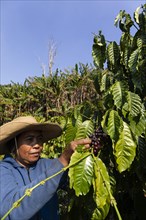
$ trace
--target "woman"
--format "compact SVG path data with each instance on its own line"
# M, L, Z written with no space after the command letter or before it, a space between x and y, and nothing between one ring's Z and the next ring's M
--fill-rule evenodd
M10 209L15 201L18 201L25 193L26 189L31 188L48 177L56 173L69 164L70 158L74 151L78 145L85 145L86 148L90 147L91 139L84 139L72 141L58 159L48 159L40 158L44 143L53 138L58 137L62 132L60 125L49 123L38 123L33 116L25 116L23 117L19 117L5 124L0 127L0 154L5 154L4 159L0 163L0 215L1 219ZM13 220L58 220L59 218L58 210L57 191L63 179L63 171L60 174L52 178L33 190L30 196L26 196L21 202L19 207L13 209L7 217L6 219Z

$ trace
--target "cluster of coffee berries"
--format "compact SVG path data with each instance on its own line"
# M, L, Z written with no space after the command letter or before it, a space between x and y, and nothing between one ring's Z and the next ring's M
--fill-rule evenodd
M104 147L102 146L105 146L107 142L107 139L110 137L105 133L104 133L102 128L100 125L95 131L94 133L89 136L90 140L91 138L91 143L90 145L92 149L93 147L93 153L96 157L97 156L100 149Z

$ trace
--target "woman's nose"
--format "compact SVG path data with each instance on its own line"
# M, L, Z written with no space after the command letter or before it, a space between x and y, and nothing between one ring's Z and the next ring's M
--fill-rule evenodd
M36 142L33 146L33 148L40 148L40 145L37 143Z
M39 148L40 146L39 142L37 138L34 138L33 145L34 148Z

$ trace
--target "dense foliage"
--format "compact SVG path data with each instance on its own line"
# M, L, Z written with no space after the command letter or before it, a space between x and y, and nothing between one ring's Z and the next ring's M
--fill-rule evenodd
M63 128L63 135L45 145L42 156L51 158L58 157L66 145L72 140L91 136L99 126L108 137L108 141L99 149L97 154L95 155L92 148L86 152L80 145L71 158L70 164L78 163L69 169L69 186L59 191L60 209L62 219L97 220L107 219L140 220L144 220L146 215L146 107L146 4L137 8L132 19L130 15L121 10L115 20L115 25L119 27L122 32L119 43L106 41L104 36L101 31L94 37L92 51L94 67L81 64L77 65L69 72L56 71L52 76L45 76L26 79L23 86L17 83L0 86L0 114L1 124L10 120L17 116L22 115L32 114L37 117L39 121L51 121L60 123ZM135 28L135 33L133 37L130 32L133 27Z

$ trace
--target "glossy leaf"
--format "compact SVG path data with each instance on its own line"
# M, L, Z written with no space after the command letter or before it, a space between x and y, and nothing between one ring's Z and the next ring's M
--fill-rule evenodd
M122 172L128 169L131 165L135 157L136 153L136 144L133 139L130 128L129 127L124 121L123 123L123 129L121 133L120 132L119 140L117 142L114 147L114 153L116 158L116 162L118 167L119 172Z
M129 91L127 95L128 106L128 110L131 116L133 116L133 117L138 115L139 114L140 114L142 107L141 98L139 97L140 96L134 93Z
M120 55L119 50L119 48L116 42L114 41L110 43L109 44L107 48L107 54L108 66L110 70L111 70L118 66L117 61L118 60Z
M101 220L105 219L108 213L110 208L110 204L108 203L106 203L103 207L99 208L97 207L94 211L92 215L92 216L91 220Z
M144 133L145 129L146 129L145 124L146 119L144 115L141 115L141 117L135 117L137 118L129 117L130 125L131 130L133 133L134 134L138 137L139 136L143 133Z
M125 10L120 10L120 12L117 16L115 20L115 23L116 27L118 23L119 24L119 28L120 28L122 32L129 32L130 27L133 25L133 21L131 20L131 16L129 14L125 13Z
M101 91L105 91L106 92L110 87L113 83L114 74L110 71L107 69L103 71L102 74L101 83L100 87Z
M120 81L118 81L112 85L111 90L113 97L114 101L114 105L115 104L117 108L121 108L121 107L125 100L126 92L125 93L126 89L126 86Z
M86 152L87 153L80 153L76 152L72 155L71 159L70 164L71 165L78 161L78 160L82 159L82 160L74 166L69 169L69 174L68 174L70 178L70 188L72 188L75 190L75 194L78 196L81 195L85 195L89 192L91 184L92 184L93 176L93 158L90 153ZM81 158L83 158L83 156L88 156L84 159Z
M125 115L126 118L128 114L132 117L135 117L139 115L140 113L141 115L142 109L142 105L141 98L139 97L140 96L132 92L128 91L127 94L126 101L122 108L122 112L124 116Z
M103 116L102 121L101 123L104 130L106 130L107 125L108 123L108 119L110 112L110 110L107 110Z
M105 57L106 49L106 44L104 36L101 33L101 31L99 31L99 35L96 35L94 38L94 43L92 49L92 55L94 64L96 67L103 68L103 66L106 60L106 55Z
M94 193L93 197L96 203L98 208L102 208L104 206L108 203L110 203L110 197L109 192L111 191L110 182L110 178L105 165L100 158L96 158L96 161L94 163L94 174L93 185Z
M66 144L70 143L71 141L75 139L75 137L77 129L74 125L73 127L72 120L69 120L66 126L66 135L65 136L66 140Z
M128 63L128 65L130 69L130 70L132 73L136 73L137 69L137 65L139 53L139 48L137 48L137 49L133 51L133 52L130 56Z
M136 88L137 88L142 92L145 87L146 89L146 79L145 75L146 71L146 60L145 58L143 59L139 59L138 63L137 64L137 70L132 76L132 81L134 84ZM143 43L142 46L144 49ZM145 41L146 43L146 40Z
M120 116L119 116L117 111L113 110L111 110L109 114L107 128L108 133L110 136L110 138L114 141L116 141L119 137L119 135L122 124Z
M136 11L134 13L134 18L137 24L139 24L139 14L141 7L140 5L139 7L137 7Z
M76 133L75 139L80 139L84 138L89 137L90 134L93 133L94 127L93 122L89 120L84 121L81 125L80 123L80 127L79 125Z

